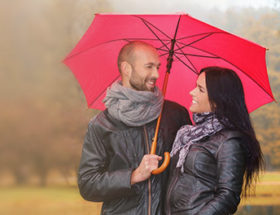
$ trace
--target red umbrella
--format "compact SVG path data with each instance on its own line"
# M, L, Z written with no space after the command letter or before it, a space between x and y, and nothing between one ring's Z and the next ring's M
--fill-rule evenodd
M138 40L145 41L155 46L158 50L161 56L162 65L160 71L163 75L165 71L165 67L171 44L177 28L177 34L174 49L173 61L171 74L169 80L166 98L177 102L187 107L189 106L191 99L188 93L193 87L198 73L201 68L208 66L220 66L230 68L237 72L243 83L245 92L247 107L250 112L261 106L274 100L269 83L266 67L265 55L266 49L254 43L224 31L186 15L126 15L96 14L94 19L91 25L85 34L76 46L65 59L64 62L72 71L78 80L86 98L89 107L103 110L104 106L102 102L107 88L111 83L118 79L120 75L117 66L117 57L121 47L129 41ZM162 75L158 82L159 86L162 86L164 76Z
M130 41L139 40L149 43L156 47L161 57L161 65L160 73L164 74L167 65L169 72L172 64L172 68L166 93L165 98L171 100L175 101L184 106L188 107L191 101L189 94L190 90L194 88L198 74L201 68L208 66L219 66L232 69L237 72L242 81L244 88L247 107L250 112L267 103L274 101L268 78L265 57L266 49L254 43L195 19L188 15L183 14L165 15L126 15L96 14L94 19L90 27L76 46L65 59L64 62L72 71L78 80L87 100L88 107L98 109L104 109L103 100L107 87L120 77L117 66L117 57L121 47ZM157 83L162 86L164 75L161 75ZM170 60L167 61L168 55Z

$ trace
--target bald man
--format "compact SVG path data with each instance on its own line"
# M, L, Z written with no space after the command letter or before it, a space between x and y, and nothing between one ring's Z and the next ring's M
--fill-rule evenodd
M148 43L138 41L134 41L127 44L121 49L118 58L118 66L121 77L121 81L115 82L112 86L107 89L107 93L104 102L106 110L100 113L91 120L89 124L83 147L78 177L78 183L81 195L87 200L99 202L103 202L101 214L105 215L117 214L138 215L157 215L162 214L162 200L165 194L165 184L168 171L158 175L152 175L151 172L159 166L164 151L170 151L177 131L182 125L191 124L188 112L185 108L173 102L165 101L160 91L156 86L156 82L159 76L160 59L156 49ZM148 154L149 152L154 134L157 120L163 104L164 107L157 145L157 155Z

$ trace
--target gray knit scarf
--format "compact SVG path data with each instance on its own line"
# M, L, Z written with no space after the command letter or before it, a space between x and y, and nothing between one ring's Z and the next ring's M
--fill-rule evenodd
M105 98L103 101L108 110L109 114L129 126L141 126L152 121L158 117L161 111L163 103L163 97L161 92L156 86L154 92L146 91L139 91L128 88L122 86L121 81L116 81L112 86L107 89L107 93Z
M191 145L207 136L211 136L224 128L224 126L219 122L214 113L210 112L204 112L206 113L193 114L193 119L196 125L195 126L189 125L182 126L178 131L171 151L171 157L173 157L179 150L179 158L176 167L179 168L181 167L181 172L184 172L184 163L187 155L189 151Z

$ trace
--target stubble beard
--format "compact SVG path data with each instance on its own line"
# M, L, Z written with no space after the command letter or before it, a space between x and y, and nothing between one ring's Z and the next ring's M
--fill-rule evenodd
M145 87L145 81L144 83L140 83L132 79L131 78L129 82L132 88L138 91L152 91L152 93L154 89L151 90L147 89L146 85Z
M154 88L151 89L147 88L146 84L150 79L151 78L146 78L146 79L142 81L140 77L134 75L130 78L129 82L132 88L138 91L145 91L154 92Z

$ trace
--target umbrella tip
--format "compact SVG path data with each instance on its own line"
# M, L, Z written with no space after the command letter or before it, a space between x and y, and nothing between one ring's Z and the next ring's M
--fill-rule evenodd
M188 14L182 11L179 11L174 14L181 15L188 15Z

